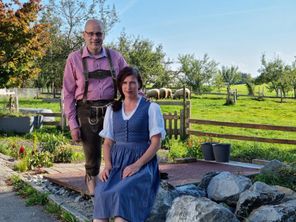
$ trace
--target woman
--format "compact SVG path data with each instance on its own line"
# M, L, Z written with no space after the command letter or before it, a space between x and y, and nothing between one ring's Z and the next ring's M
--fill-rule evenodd
M109 218L114 217L116 222L130 221L133 222L144 222L148 217L152 208L159 184L159 174L156 153L160 146L161 141L165 136L164 124L159 105L148 101L139 95L139 91L142 87L142 80L137 69L130 67L125 67L119 74L117 78L117 84L121 97L119 101L115 102L112 106L107 108L103 129L99 135L105 138L103 148L105 166L103 170L99 175L100 180L96 187L95 197L94 218L94 222L107 222Z

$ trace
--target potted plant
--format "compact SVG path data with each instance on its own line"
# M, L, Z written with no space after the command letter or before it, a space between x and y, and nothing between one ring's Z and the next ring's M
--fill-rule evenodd
M218 162L229 162L230 156L231 144L221 143L216 143L218 144L213 144L213 151L215 159Z
M34 127L34 116L23 115L23 114L16 112L14 112L0 111L0 131L5 132L24 133L31 133Z
M216 143L210 142L205 142L201 144L201 149L203 156L205 160L215 160L214 154L213 151L213 145Z

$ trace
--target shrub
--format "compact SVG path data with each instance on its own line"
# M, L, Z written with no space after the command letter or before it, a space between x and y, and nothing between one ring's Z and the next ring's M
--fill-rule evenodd
M52 163L53 157L51 153L47 151L38 152L34 152L34 150L31 155L28 156L28 161L29 169L34 169L36 167L48 167L52 166Z
M53 153L53 162L58 163L70 163L72 160L73 154L73 150L71 145L60 145L58 148L57 147Z
M187 148L185 144L181 140L171 139L168 144L169 148L169 158L173 159L178 158L182 158L186 157L187 152Z
M296 167L294 166L290 166L292 167L284 167L280 169L278 173L260 174L259 174L254 177L254 181L261 181L270 185L278 185L282 186L287 187L295 191L296 191Z
M43 151L47 151L51 153L53 153L56 149L57 147L61 145L66 144L67 140L62 134L56 134L58 135L45 133L44 134L40 134L38 135L38 139L40 142L41 150Z

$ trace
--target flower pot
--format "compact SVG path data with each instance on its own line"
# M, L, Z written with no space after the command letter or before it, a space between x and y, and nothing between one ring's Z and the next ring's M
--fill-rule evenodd
M206 142L207 143L202 143L201 145L201 149L203 156L205 160L215 160L214 154L213 151L213 147L214 143Z
M213 151L215 159L218 162L229 162L230 156L230 154L231 144L223 144L217 143L219 144L213 144Z
M33 123L34 121L34 117L30 116L24 116L20 117L12 116L2 116L4 117L0 117L0 131L5 132L24 133L31 133L33 129L34 125Z

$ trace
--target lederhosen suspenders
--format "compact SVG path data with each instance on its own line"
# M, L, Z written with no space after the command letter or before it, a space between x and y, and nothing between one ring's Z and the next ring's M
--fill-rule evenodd
M80 49L82 61L83 68L83 72L85 80L84 94L83 97L83 103L86 103L87 99L88 87L89 82L89 78L99 79L103 79L107 77L111 77L113 81L114 89L114 100L117 96L116 77L114 68L111 57L110 52L111 51L107 48L104 49L106 49L107 57L110 69L111 70L101 70L101 69L93 71L94 72L88 72L88 70L87 63L85 58L82 58L83 50L83 48Z

